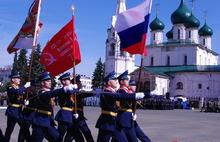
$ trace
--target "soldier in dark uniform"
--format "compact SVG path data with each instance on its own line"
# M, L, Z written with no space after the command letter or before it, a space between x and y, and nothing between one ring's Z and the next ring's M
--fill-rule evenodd
M91 93L87 93L89 92L85 93L79 92L77 94L77 115L79 116L75 116L76 123L80 130L83 134L87 142L94 142L93 135L92 137L91 131L88 126L86 122L87 119L85 118L83 109L84 105L84 98L93 96L95 94ZM78 87L78 90L80 90L82 85L80 80L80 76L79 74L76 78L76 83ZM65 138L65 142L69 142L71 140L71 136L69 134L69 132L68 132ZM74 138L75 140L77 135L75 135L74 137L73 135L73 140ZM72 81L73 84L74 80L74 78Z
M8 107L6 110L5 114L7 117L7 127L5 133L5 142L9 142L10 140L11 135L14 129L16 123L18 123L21 129L21 132L19 133L18 140L19 141L25 137L27 137L26 134L25 130L21 123L22 121L22 111L23 101L24 91L30 86L30 82L27 82L24 86L20 87L19 88L20 80L20 72L18 72L16 71L9 76L11 79L12 84L7 87L7 92L9 103Z
M138 139L142 142L151 142L151 141L148 137L141 129L138 124L136 120L133 121L136 135ZM136 84L134 78L131 78L129 81L129 85L128 90L129 88L129 93L134 93L136 90Z
M74 118L73 117L73 113L74 101L72 98L71 94L69 95L60 95L58 96L58 100L60 107L60 109L57 114L55 118L56 121L58 121L58 131L60 134L61 139L63 140L63 138L67 131L67 129L71 136L78 136L74 139L78 142L84 142L84 139L76 123ZM59 77L59 79L64 87L67 86L71 83L70 78L70 73L66 73Z
M106 84L107 88L106 86L103 91L107 93L101 93L100 97L101 103L101 114L98 119L95 127L99 129L98 134L97 142L110 142L108 141L112 138L111 137L118 141L124 142L128 142L128 141L117 119L117 108L116 101L126 100L129 101L133 101L141 99L145 96L144 95L143 93L135 93L131 94L125 93L116 93L115 88L116 90L117 84L117 79L115 76L114 70L113 72L109 73L103 80Z
M51 86L51 81L50 72L45 72L40 76L39 81L41 81L42 88L38 91L37 104L37 111L33 121L32 127L33 129L32 133L32 137L31 141L34 142L42 142L45 136L50 141L56 142L60 142L62 141L59 133L55 127L55 123L54 121L52 104L51 99L59 95L65 95L69 96L71 94L75 92L77 92L74 85L71 84L60 89L54 90L52 91L50 90Z
M24 108L22 112L23 119L22 123L22 127L23 125L26 133L26 137L27 135L26 140L28 142L32 141L30 139L30 133L29 129L33 122L33 119L35 115L37 107L36 101L36 97L35 99L30 99L28 102L28 104L24 105ZM31 85L28 89L28 94L29 98L32 97L34 97L36 94L36 85L37 81L35 80L31 80ZM25 141L24 137L23 139L21 138L20 142L24 142ZM23 129L20 129L19 133L21 133L21 130Z
M84 115L83 106L84 108L84 98L89 97L95 95L92 93L78 93L77 98L77 112L79 115L80 116L76 119L78 126L86 139L87 142L94 142L94 140L92 136L91 131L88 126L86 122L87 119L86 118ZM78 90L80 90L82 85L80 80L80 76L77 76L76 79L76 83L78 86Z
M134 124L132 118L133 111L132 110L132 101L122 100L120 102L120 107L118 108L118 112L117 117L119 122L122 127L125 134L129 142L136 142L138 141L137 138L135 131ZM130 93L128 88L129 86L129 81L128 72L127 70L119 76L118 79L120 86L119 90L117 91L120 93Z

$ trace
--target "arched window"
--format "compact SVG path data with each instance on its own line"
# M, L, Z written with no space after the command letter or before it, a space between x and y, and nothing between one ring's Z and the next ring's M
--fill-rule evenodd
M191 31L189 31L189 38L191 38Z
M180 29L178 29L178 39L180 39Z
M175 89L183 89L183 83L182 82L178 82L177 84L177 88Z
M184 55L184 65L187 65L187 55Z
M167 56L167 64L169 67L170 63L170 56Z
M113 31L112 36L115 37L115 32L114 33Z
M109 56L114 56L115 54L115 44L113 44L115 43L111 44L111 47L109 52Z
M154 58L152 57L151 56L150 62L150 66L153 66L154 62Z

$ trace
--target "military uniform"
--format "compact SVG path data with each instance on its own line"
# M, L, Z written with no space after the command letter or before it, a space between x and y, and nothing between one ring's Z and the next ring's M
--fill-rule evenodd
M136 135L136 137L140 140L142 141L140 142L151 142L151 141L148 137L141 129L138 124L136 120L132 122L135 124L133 124L134 126L135 131ZM134 78L131 78L129 81L129 86L136 86L136 84ZM130 89L129 92L129 93L133 93Z
M16 123L18 123L21 129L18 138L18 142L20 139L24 139L24 137L26 137L27 132L26 134L24 127L21 122L22 122L22 113L23 99L24 93L22 92L26 91L26 87L22 86L23 87L20 87L17 85L13 83L7 87L7 92L9 103L9 104L6 110L5 114L7 117L7 127L5 133L5 142L11 141L10 140L10 138L13 131ZM9 76L11 79L14 78L20 78L20 72L14 72Z
M37 111L33 121L33 127L32 138L32 142L42 142L45 136L50 141L58 142L60 142L62 141L59 133L55 127L55 123L54 121L52 104L51 100L52 98L62 94L63 95L70 95L66 92L69 91L77 91L68 86L65 88L66 87L52 91L51 92L49 88L42 88L38 91L37 106ZM42 74L39 80L43 82L44 81L51 80L50 74L51 73L47 72L43 74Z
M118 112L117 117L119 122L123 128L124 134L125 132L127 139L128 137L128 141L133 142L137 142L137 137L135 131L134 124L132 118L132 101L121 100L120 103L120 108L118 108ZM120 93L129 93L129 92L128 88L124 87L120 87L118 91Z
M61 139L63 140L63 138L67 131L71 134L69 135L75 136L75 140L78 142L84 142L84 139L76 123L74 118L73 117L73 107L74 101L71 96L73 94L65 95L62 94L58 96L58 101L60 106L60 110L57 113L55 120L58 121L58 131L60 134ZM60 76L59 80L66 80L64 79L70 80L70 73L66 73L61 76Z
M94 95L93 93L80 93L78 92L76 96L77 98L77 110L78 118L74 121L76 121L77 126L83 134L87 142L94 142L94 140L92 136L91 131L88 126L86 122L87 119L85 118L83 109L84 105L84 98L90 97ZM79 88L80 86L81 88L80 76L77 76L76 78L76 82ZM68 132L66 137L65 138L65 142L69 142L71 138L70 137L69 132ZM77 135L73 136L73 138L75 139L79 136ZM71 127L70 129L72 129Z
M96 128L99 128L98 140L97 140L98 142L109 141L110 138L112 137L117 140L125 142L127 141L127 139L124 133L121 128L121 126L118 121L117 118L117 108L116 101L119 101L123 99L129 99L134 100L135 96L134 95L124 94L112 94L108 93L110 94L101 94L100 98L101 102L101 106L102 112L96 124ZM111 92L112 88L106 88L105 87L104 92L110 92L114 93L116 92L112 91Z
M88 142L94 142L94 140L92 136L91 131L88 126L86 122L87 119L85 118L83 109L84 105L84 98L87 97L93 96L93 94L91 93L86 94L80 93L82 94L78 94L77 97L77 112L79 115L79 116L76 121L77 121L78 126L83 134L87 141Z
M36 98L29 100L29 104L24 106L24 108L22 112L23 119L22 124L24 127L27 136L26 140L27 142L31 141L30 137L30 133L29 129L33 122L33 119L36 113L37 108L36 99ZM29 98L34 97L36 94L37 96L36 91L36 86L35 88L36 82L32 80L31 82L31 86L28 90L29 92L28 94ZM23 138L21 141L25 141Z
M111 137L118 141L126 142L128 141L126 137L124 132L122 130L120 123L118 122L117 115L117 108L116 101L120 101L124 100L131 101L135 101L136 96L135 94L119 93L115 93L115 90L111 87L109 86L104 89L104 92L110 92L108 93L103 93L100 95L101 107L101 115L100 115L96 124L96 128L98 128L99 129L97 142L107 142L109 141ZM116 73L112 72L105 77L103 81L105 81L107 84L109 80L116 80L115 74Z

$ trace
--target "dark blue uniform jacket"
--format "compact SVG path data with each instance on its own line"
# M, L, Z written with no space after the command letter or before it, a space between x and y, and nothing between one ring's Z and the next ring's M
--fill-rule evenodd
M5 115L8 116L16 118L22 118L22 114L21 111L22 113L23 97L24 94L22 93L27 89L24 87L20 87L20 89L17 85L13 84L12 84L7 87L7 93L9 101L9 105L7 109L6 110Z
M104 92L111 92L107 94L101 94L100 96L101 104L101 108L102 112L98 119L97 123L96 124L96 128L103 129L111 131L115 131L116 127L117 124L118 126L117 114L117 110L116 101L128 100L129 101L135 101L135 94L119 93L113 93L109 90L108 89L104 89ZM103 111L105 112L107 113L103 113Z

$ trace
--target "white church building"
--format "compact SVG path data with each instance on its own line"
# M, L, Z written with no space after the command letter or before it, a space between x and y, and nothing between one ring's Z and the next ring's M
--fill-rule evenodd
M184 0L180 0L180 5L171 15L172 29L164 35L163 30L165 26L163 22L157 16L150 24L150 43L147 47L148 55L144 57L143 66L141 70L140 91L149 92L153 92L158 95L168 95L172 97L180 95L186 96L188 98L198 99L202 97L209 98L220 98L220 65L218 65L218 56L220 55L212 50L212 40L213 30L208 25L206 21L202 27L200 28L200 21L195 16L192 11L189 10L185 4ZM105 66L106 74L114 70L115 70L118 75L128 69L131 77L134 77L137 83L140 69L139 67L135 69L134 62L134 56L126 52L120 50L120 40L113 28L109 28L108 31L108 38L106 42L106 57ZM115 14L125 11L125 0L119 0ZM163 36L167 36L167 41L163 41Z

